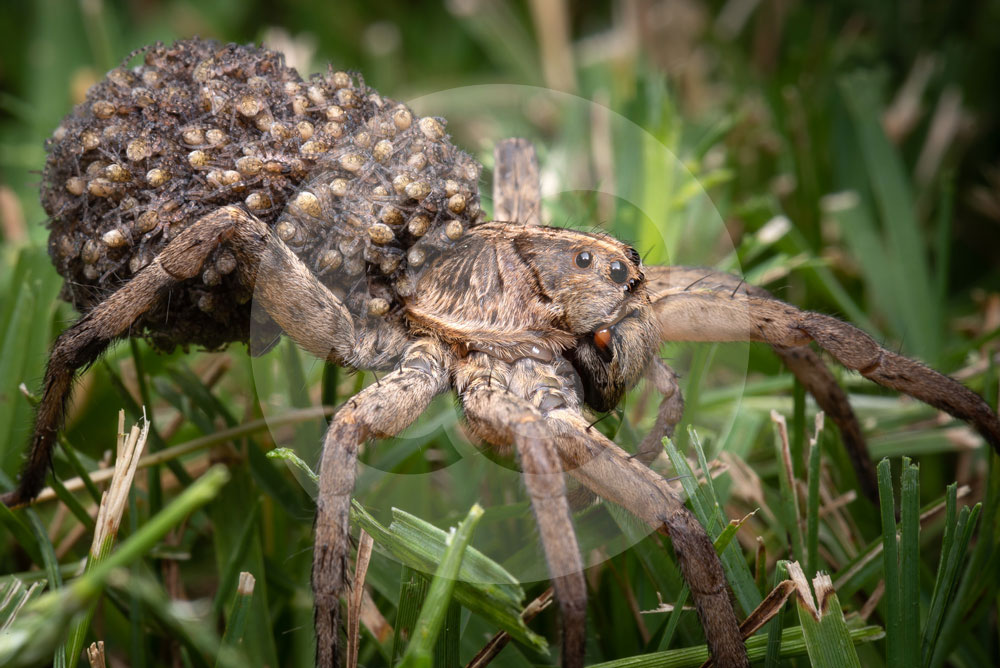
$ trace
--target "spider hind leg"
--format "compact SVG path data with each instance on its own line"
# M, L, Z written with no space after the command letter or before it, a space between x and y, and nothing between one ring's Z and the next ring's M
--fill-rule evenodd
M64 421L66 403L76 371L94 362L114 340L128 337L134 322L163 299L169 299L170 289L199 275L206 260L221 244L229 247L236 257L239 276L244 285L254 286L254 297L270 317L303 348L325 360L363 368L389 368L398 358L408 338L401 325L384 319L355 318L341 301L275 236L266 224L237 207L222 207L192 223L166 246L145 268L60 335L54 343L45 375L43 396L37 411L30 450L16 490L0 497L7 506L25 505L40 492L56 439Z

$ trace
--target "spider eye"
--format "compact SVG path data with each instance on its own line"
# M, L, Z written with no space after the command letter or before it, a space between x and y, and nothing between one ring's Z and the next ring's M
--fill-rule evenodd
M592 255L587 251L583 251L578 253L575 259L576 265L581 268L586 268L590 266L592 262Z
M620 261L616 260L609 264L610 273L610 277L612 281L618 284L624 284L628 278L628 271L624 264Z

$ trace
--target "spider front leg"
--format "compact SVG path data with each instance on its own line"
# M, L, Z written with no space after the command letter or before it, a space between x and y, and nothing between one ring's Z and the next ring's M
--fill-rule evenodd
M674 493L665 479L589 426L585 418L576 410L567 408L549 412L547 423L555 438L560 457L567 472L600 496L625 508L671 539L685 581L688 585L704 630L713 660L720 666L750 666L741 636L724 571L711 539L698 521Z
M115 339L128 337L134 322L163 299L169 299L170 290L181 282L199 275L207 258L222 245L229 247L237 258L241 281L248 286L255 285L255 299L280 327L308 351L328 361L364 368L388 368L398 357L407 338L402 328L385 321L355 321L350 312L269 229L264 223L237 207L223 207L191 224L165 247L149 265L59 336L53 346L45 375L43 395L37 411L30 451L21 474L18 488L0 498L8 506L27 504L42 488L56 437L64 421L66 403L76 371L94 362Z
M864 490L870 498L877 498L872 466L859 426L845 395L829 371L807 344L814 341L846 367L881 385L907 394L969 423L1000 453L1000 419L979 395L956 381L916 361L887 350L858 328L829 316L801 310L771 297L760 288L747 288L734 277L706 270L680 267L652 267L647 270L653 301L664 341L758 341L770 344L816 399L818 404L837 422Z
M712 654L719 666L749 666L720 560L707 533L671 490L667 482L636 458L629 455L588 425L580 411L580 395L571 365L563 360L547 363L527 358L508 364L475 353L458 366L455 381L469 422L478 436L495 445L517 444L525 472L530 472L523 453L555 447L560 461L558 466L601 497L619 504L672 539L685 582L689 584ZM566 579L566 575L580 559L576 539L565 539L571 528L568 505L542 503L551 498L532 490L529 478L528 487L539 522L546 555L563 612L564 666L583 665L583 604L586 594L582 577ZM579 593L567 601L559 587L568 588L578 581ZM545 527L545 521L564 528L553 536ZM653 368L654 381L657 374L667 371L666 366ZM580 614L580 621L571 621L570 614Z
M449 388L448 367L450 354L440 343L422 338L408 348L398 368L347 401L335 415L326 434L320 463L312 579L315 601L315 626L317 641L317 667L339 666L339 598L347 584L350 500L355 482L358 446L369 437L385 438L399 433L419 416L434 397Z
M655 357L646 371L646 377L653 385L662 398L653 427L640 443L633 458L649 466L663 450L663 438L673 438L675 428L682 418L684 406L683 396L674 371L665 362Z
M864 494L872 501L878 503L878 492L875 471L859 422L852 409L846 394L819 355L809 346L786 346L773 344L772 348L803 386L815 399L817 404L836 425ZM692 290L714 294L720 299L732 298L737 293L773 300L773 296L765 289L748 284L737 276L704 268L679 266L652 266L645 269L649 289L654 302L669 295Z
M525 384L517 382L525 377L525 369L533 366L533 359L520 360L509 365L480 353L473 353L459 366L455 383L468 421L475 435L496 446L515 445L538 526L543 548L562 615L562 665L566 668L575 668L584 666L587 591L580 552L572 522L561 464L545 424L544 410L554 402L560 403L563 399L557 394L544 391L534 392L533 401L514 393Z
M1000 420L980 396L963 385L914 360L885 349L860 329L830 316L801 310L777 300L737 293L724 297L717 292L702 292L694 290L663 294L654 304L664 340L680 341L762 341L774 346L801 347L813 340L846 367L881 385L909 395L970 423L1000 452Z

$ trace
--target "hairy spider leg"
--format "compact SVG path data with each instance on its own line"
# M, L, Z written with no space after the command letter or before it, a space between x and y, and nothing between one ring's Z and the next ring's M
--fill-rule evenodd
M511 363L491 358L482 353L472 353L458 364L455 383L468 423L476 435L493 445L501 447L515 446L522 469L524 482L529 495L562 617L562 667L580 668L584 665L587 593L582 560L572 520L561 463L546 424L546 408L553 401L561 404L563 398L550 387L527 385L521 381L534 379L535 360L524 358ZM503 377L505 382L491 382L495 376Z
M683 396L675 372L658 357L654 357L645 373L646 377L653 385L662 398L653 427L640 443L633 458L649 466L663 450L663 438L673 438L675 428L682 418L684 406Z
M312 585L315 596L315 627L317 643L316 665L321 668L340 666L339 631L340 598L348 584L347 569L350 532L349 521L350 501L354 489L359 445L370 437L386 438L401 432L424 411L432 399L449 388L449 362L451 355L442 345L431 339L420 339L408 347L398 367L384 376L377 385L370 385L345 403L334 416L325 437L320 465L312 577Z
M554 434L560 457L567 472L602 498L620 505L646 522L655 530L671 539L684 580L689 586L714 662L721 666L750 666L742 639L725 575L711 539L703 527L672 490L664 478L595 430L587 430L587 421L576 409L564 408L547 413L546 424Z
M654 358L644 373L645 377L662 397L653 426L639 444L632 457L649 467L663 450L663 438L673 438L676 426L683 417L684 400L675 372L659 358ZM584 508L596 499L596 494L586 487L577 483L570 487L570 504L573 509ZM595 422L588 424L588 431L593 429Z
M705 270L680 267L649 267L647 274L663 341L756 341L770 344L816 399L818 404L837 422L859 479L871 499L876 490L873 469L860 429L846 396L829 371L807 344L814 342L844 366L883 386L904 393L969 423L1000 453L1000 420L982 397L958 382L916 361L886 349L860 329L830 316L802 310L773 298L759 288L728 292L737 279L724 274L712 274L710 278L692 285L688 278L705 274Z
M236 256L241 279L247 286L256 284L255 297L280 327L308 351L329 361L361 368L391 368L401 353L408 337L402 327L381 319L356 321L348 310L269 229L264 223L237 207L224 207L196 221L176 237L144 269L59 336L54 343L45 374L43 396L37 411L30 450L21 474L18 488L0 498L8 506L26 505L41 490L59 429L64 423L66 404L76 371L93 363L114 340L128 337L134 321L163 299L169 299L170 290L181 282L199 275L206 260L221 244L230 248Z
M575 372L566 360L547 362L526 358L501 366L507 382L488 384L483 379L482 360L465 359L456 370L456 383L468 420L476 434L491 444L503 446L525 442L518 452L546 444L557 449L560 468L597 495L624 507L660 532L671 537L685 581L689 584L712 654L720 666L749 666L723 569L707 533L670 488L666 480L592 428L580 411L580 391L575 385ZM584 615L575 608L584 604L586 593L582 578L580 593L561 593L556 579L556 593L563 611L564 665L578 665L582 662L584 621L575 629L569 615ZM571 573L580 554L575 537L569 538L565 529L549 535L543 526L541 535L551 573L556 577ZM541 526L543 514L568 514L568 505L555 507L538 501L533 493L532 501ZM677 408L674 404L666 415L675 416ZM666 381L665 374L654 380ZM571 647L568 639L580 644ZM522 467L527 468L522 454Z
M809 346L787 346L772 344L772 349L803 386L815 399L818 405L837 427L863 493L874 503L878 503L878 492L875 471L860 424L844 391L820 356ZM704 292L717 293L719 299L733 299L738 292L766 299L775 299L767 290L747 283L738 276L699 267L673 266L652 266L645 269L651 296L654 302L662 296L695 288Z
M493 188L494 210L493 221L505 221L531 226L541 224L541 203L539 170L536 152L532 143L526 139L510 138L498 142L494 149L494 171Z

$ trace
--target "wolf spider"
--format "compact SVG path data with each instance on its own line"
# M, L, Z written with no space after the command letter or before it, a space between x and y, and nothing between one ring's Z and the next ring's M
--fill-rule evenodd
M730 275L695 268L644 266L637 251L611 237L539 225L537 167L531 146L522 140L508 140L497 148L494 221L471 226L452 246L422 268L413 291L392 318L360 312L328 287L268 224L242 206L221 206L178 232L150 262L60 336L52 348L29 456L18 489L2 497L9 506L28 503L40 489L75 371L90 364L112 341L130 336L133 325L177 287L202 275L207 261L221 248L234 255L236 281L253 289L256 304L300 346L324 361L357 369L386 371L384 376L339 407L326 432L320 463L312 578L318 666L339 665L339 600L348 583L349 513L360 445L370 438L386 438L399 433L418 418L435 396L454 389L472 433L496 448L513 448L519 460L562 614L562 664L569 668L583 666L587 591L563 473L604 499L619 504L671 539L717 665L749 666L721 563L706 532L661 476L647 466L680 420L683 402L674 372L656 355L661 341L756 341L770 344L840 428L866 492L874 493L873 471L859 427L843 392L809 343L815 342L843 365L880 384L911 395L974 425L994 448L1000 449L1000 422L980 396L951 379L884 348L855 327L828 316L801 311ZM608 411L644 376L664 395L654 426L633 456L590 426L585 410Z

